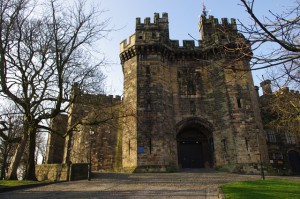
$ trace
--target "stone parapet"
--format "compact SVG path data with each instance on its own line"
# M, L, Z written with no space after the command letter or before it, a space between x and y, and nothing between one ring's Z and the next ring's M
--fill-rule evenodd
M145 18L144 23L141 23L140 17L136 19L136 32L130 37L128 43L125 39L120 45L120 58L122 63L138 55L157 54L157 53L161 54L164 59L172 60L181 59L220 59L225 57L230 59L240 57L246 57L251 58L252 54L251 50L249 47L248 42L237 30L235 19L232 19L230 24L226 18L221 19L222 23L219 23L217 19L212 16L208 18L202 16L199 26L202 37L201 40L193 41L195 40L183 40L181 46L179 40L171 40L169 37L169 33L168 18L166 13L164 13L161 19L158 13L154 13L154 22L152 23L150 18ZM144 60L147 57L143 56Z

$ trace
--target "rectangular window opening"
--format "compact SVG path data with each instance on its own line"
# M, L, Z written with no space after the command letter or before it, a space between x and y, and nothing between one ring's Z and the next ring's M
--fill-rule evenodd
M221 140L223 144L223 149L226 153L227 151L227 149L226 140L224 139Z
M248 138L245 138L246 150L249 151L249 145L248 140L249 142Z
M237 102L238 108L242 108L241 98L237 98Z
M190 114L194 115L196 112L196 105L194 101L190 101Z
M152 149L152 139L150 137L149 142L149 151L151 155Z
M129 150L128 148L129 154L130 155L131 146L130 145L130 140L129 138L128 144Z
M150 75L150 66L146 66L146 75Z

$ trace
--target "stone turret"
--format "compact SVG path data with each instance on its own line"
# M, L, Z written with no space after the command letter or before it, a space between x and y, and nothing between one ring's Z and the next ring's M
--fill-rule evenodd
M154 13L154 23L151 23L150 17L148 17L144 19L144 23L141 23L141 19L140 18L136 18L136 26L137 42L141 41L142 42L148 42L160 40L164 40L165 41L169 39L169 30L168 15L167 13L163 13L161 18L158 13Z
M270 80L266 80L262 82L261 81L260 86L261 86L263 91L263 95L273 94L272 93L271 82Z
M213 17L214 16L210 16L207 18L203 15L202 14L199 24L200 39L208 41L211 40L219 41L224 40L230 40L234 39L233 35L237 35L238 33L237 28L236 21L237 20L232 18L229 23L227 18L222 18L221 21L223 23L219 23L218 19Z

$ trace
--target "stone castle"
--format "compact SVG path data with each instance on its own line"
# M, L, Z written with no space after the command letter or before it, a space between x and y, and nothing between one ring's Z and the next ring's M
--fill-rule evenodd
M200 41L184 40L181 47L178 40L171 40L169 36L168 13L160 15L155 12L153 23L149 17L142 22L140 18L136 18L136 31L128 40L121 42L120 47L121 51L120 56L124 77L124 95L122 99L118 96L90 95L81 90L78 85L74 85L73 92L74 102L66 115L60 115L52 121L52 127L63 133L69 128L73 129L65 139L52 134L48 139L47 158L47 163L55 163L70 162L77 163L92 161L92 170L99 171L158 172L174 171L184 168L225 168L241 172L258 173L260 162L269 163L268 149L261 117L257 90L254 86L249 63L252 53L244 36L238 32L235 19L228 21L225 17L220 22L212 16L207 17L202 15L199 23Z

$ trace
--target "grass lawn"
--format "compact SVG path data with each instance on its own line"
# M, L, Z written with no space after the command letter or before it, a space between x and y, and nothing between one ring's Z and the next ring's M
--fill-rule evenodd
M225 195L226 199L253 199L284 199L300 199L300 182L296 182L281 180L258 180L256 181L251 181L237 182L221 185L221 189L222 189Z
M0 188L3 187L8 187L19 186L23 185L34 184L40 183L42 182L36 181L22 180L18 181L20 180L0 180Z

